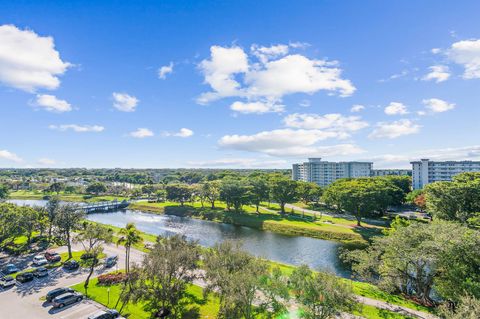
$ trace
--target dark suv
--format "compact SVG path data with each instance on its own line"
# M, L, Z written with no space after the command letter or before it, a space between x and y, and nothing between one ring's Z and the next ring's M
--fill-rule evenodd
M73 289L69 288L65 288L61 287L63 288L57 288L52 290L47 293L46 298L47 301L50 302L55 298L63 294L68 293L73 293L74 291Z
M66 306L83 300L83 295L74 292L72 293L66 293L59 296L53 299L53 307L56 308L62 308Z
M26 273L21 273L16 276L16 278L17 282L24 283L29 282L34 280L34 276L32 272L24 272Z
M76 260L71 259L71 260L66 261L63 266L65 269L70 270L74 270L78 269L80 265L79 264Z

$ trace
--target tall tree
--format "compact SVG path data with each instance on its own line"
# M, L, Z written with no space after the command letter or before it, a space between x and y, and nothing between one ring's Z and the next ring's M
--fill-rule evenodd
M103 251L103 245L112 241L113 235L113 230L102 225L94 223L87 223L84 228L84 229L80 231L78 235L76 236L75 241L80 242L84 248L85 254L90 257L86 260L89 264L89 273L84 283L85 294L88 296L88 288L90 279L93 273L94 269L99 263L99 257Z
M280 213L285 215L285 204L295 202L298 196L297 191L297 182L285 177L279 175L275 175L270 180L270 186L271 198L280 205Z
M310 270L307 266L302 266L295 269L291 275L290 280L295 296L302 308L300 316L307 319L322 319L335 318L343 311L350 311L355 308L356 302L351 286L345 282L343 282L333 274L321 272L315 273Z
M120 236L117 241L117 245L124 245L125 249L125 265L126 273L128 274L130 270L130 255L131 247L137 244L140 244L143 240L140 231L136 228L134 223L129 223L118 232Z
M237 245L227 241L216 245L210 250L205 253L204 260L205 278L207 282L205 293L215 292L218 295L220 304L219 318L243 318L248 319L255 318L256 313L253 300L254 301L257 291L262 288L262 278L268 274L268 268L265 262L241 250L238 244Z
M30 245L33 232L39 227L40 223L40 213L32 207L26 206L21 206L18 208L20 216L18 226L22 229L24 233L27 238L27 245Z
M211 180L213 181L208 181L203 183L202 186L202 192L211 204L211 209L215 208L215 201L219 200L220 194L220 182L216 180Z
M323 190L320 186L315 183L306 182L302 181L299 181L297 186L298 194L299 199L306 205L308 205L312 202L318 202L321 196L322 196Z
M170 184L172 185L167 185L165 189L166 191L166 195L167 199L175 202L179 202L181 206L184 206L184 203L189 201L192 197L193 193L193 190L191 186L184 184Z
M222 181L220 188L220 199L226 202L227 207L228 211L233 206L236 213L242 210L242 206L249 203L251 198L251 187L244 180L240 180L236 179L227 178Z
M253 204L254 204L256 208L256 212L259 213L259 207L261 203L261 202L268 201L269 199L270 194L270 190L268 182L265 177L266 176L252 176L254 177L249 177L249 183L251 187L251 200Z
M89 184L85 191L88 193L92 193L98 196L101 193L103 193L107 191L107 188L105 184L101 182L94 182L90 184Z
M52 237L52 231L54 224L55 218L59 210L61 205L59 196L52 196L48 201L46 205L46 209L48 221L48 238L49 242L51 241Z
M65 185L63 183L59 182L54 182L48 187L47 191L56 193L58 196L60 192L65 189Z
M72 252L71 248L72 238L72 233L79 228L81 222L85 216L84 212L77 204L64 204L60 206L55 216L54 223L59 233L62 238L66 242L68 250L69 259L72 258Z
M164 238L159 237L153 248L145 257L142 264L142 271L135 287L134 301L141 301L145 303L150 312L155 315L161 311L167 309L172 312L171 318L180 318L185 308L181 301L185 297L188 285L192 283L197 276L197 271L200 252L197 243L188 241L184 236L175 235L170 237Z

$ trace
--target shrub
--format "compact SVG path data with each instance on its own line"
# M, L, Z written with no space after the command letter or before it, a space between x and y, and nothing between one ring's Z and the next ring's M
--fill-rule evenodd
M111 273L105 274L98 276L98 284L101 285L111 285L120 283L125 281L127 277L127 274L120 272L116 272L118 273Z

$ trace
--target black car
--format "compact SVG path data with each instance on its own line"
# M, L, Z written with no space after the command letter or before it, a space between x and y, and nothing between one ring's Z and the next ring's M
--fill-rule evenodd
M80 265L79 264L77 261L72 259L67 261L63 264L63 267L68 270L74 270L78 269Z
M47 268L43 267L38 267L33 271L33 275L36 277L44 277L49 275L48 270Z
M120 316L118 312L119 311L117 311L113 309L107 309L98 312L88 317L88 319L112 319L117 318Z
M62 308L67 305L82 301L83 299L83 295L74 292L72 293L66 293L59 296L53 299L53 307L56 308Z
M29 282L34 280L34 276L32 272L24 272L26 273L21 273L16 276L16 278L17 282L24 283Z
M66 293L73 293L74 291L73 289L69 288L65 288L61 287L63 288L57 288L52 290L47 293L46 298L47 301L50 302L55 298Z
M83 253L80 258L83 260L92 259L94 257L93 254L87 253Z

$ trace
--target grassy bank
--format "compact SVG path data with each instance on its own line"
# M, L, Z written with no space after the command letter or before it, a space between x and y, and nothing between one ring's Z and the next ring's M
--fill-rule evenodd
M216 207L212 208L206 205L203 208L200 203L186 204L182 207L177 203L169 202L159 203L137 202L131 204L128 208L160 214L169 214L181 216L185 216L207 220L261 229L288 235L304 236L322 239L339 241L350 245L353 247L360 247L366 245L370 237L376 235L381 235L381 227L365 224L365 227L356 227L355 222L345 219L326 216L319 217L315 219L310 216L305 217L297 213L281 215L263 206L257 215L253 206L244 206L241 213L226 210L225 204L220 202L216 203Z
M61 192L58 195L62 201L79 202L96 202L101 201L122 200L127 199L126 197L106 195L94 196L96 195L77 194L73 194ZM48 196L54 196L58 194L54 193L46 193L38 191L25 191L16 191L9 194L9 199L32 200L41 200Z

